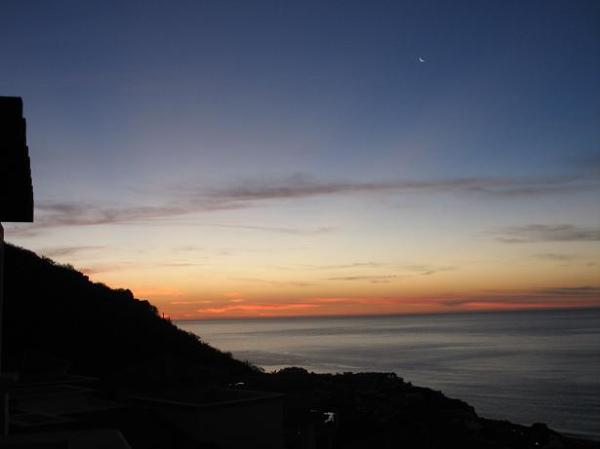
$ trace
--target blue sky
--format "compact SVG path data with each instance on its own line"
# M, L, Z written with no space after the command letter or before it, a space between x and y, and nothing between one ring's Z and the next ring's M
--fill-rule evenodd
M563 246L534 249L529 253L573 255L585 276L560 279L567 286L591 286L598 257L600 123L600 7L596 1L400 2L269 1L91 2L63 1L5 2L1 6L0 50L6 63L0 73L0 94L24 97L39 222L27 232L25 225L15 228L12 240L42 252L72 247L62 258L84 268L144 260L135 236L153 241L158 259L174 258L176 248L213 242L217 251L233 247L239 252L269 250L272 260L239 256L233 267L264 267L263 279L273 278L272 266L296 266L288 248L305 247L301 265L312 259L333 259L329 265L376 263L379 257L395 267L373 276L389 280L403 267L440 259L439 266L464 266L433 249L469 248L470 256L510 265L505 242L526 236ZM163 282L188 285L181 294L196 298L205 289L218 296L217 288L188 281L205 273L201 270L170 275ZM111 284L133 282L135 287L160 280L140 273L116 278L96 270L98 278ZM391 285L385 296L434 295L427 287ZM541 268L535 259L527 266L540 289L558 267ZM229 272L228 264L206 256L212 274ZM462 276L435 291L435 296L454 294ZM238 290L233 279L237 273L222 276L223 289ZM305 282L306 272L290 272L285 282ZM277 301L305 297L296 291ZM485 285L485 274L469 271ZM395 257L403 247L413 256ZM254 291L254 302L269 292ZM368 278L354 273L336 278ZM90 254L89 246L103 247Z

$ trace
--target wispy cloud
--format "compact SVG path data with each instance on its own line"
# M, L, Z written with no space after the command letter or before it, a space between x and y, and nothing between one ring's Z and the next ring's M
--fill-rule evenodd
M600 307L600 286L568 286L517 291L491 291L478 294L469 294L462 297L427 297L402 295L389 297L365 296L319 296L299 298L292 302L276 302L263 301L255 303L250 300L238 302L234 300L176 300L170 304L180 306L176 314L190 318L200 316L210 317L239 316L268 316L321 315L379 313L435 312L465 310L497 310L566 307ZM182 307L193 313L187 314L181 312Z
M546 242L583 242L600 241L600 227L584 227L571 224L550 225L538 224L529 224L531 225L507 227L498 232L497 240L506 243L523 243Z
M278 233L294 235L315 235L329 233L335 231L337 227L325 227L309 228L305 229L303 228L281 227L270 226L248 225L226 224L210 224L206 226L211 226L225 228L244 229Z
M407 265L403 266L403 269L415 273L426 276L430 276L439 272L451 271L457 268L454 266L440 266L425 264L415 264L413 265Z
M178 306L179 305L193 305L195 306L203 304L212 304L212 301L208 300L196 300L192 301L188 300L176 300L174 301L170 301L168 302L169 304Z
M105 249L105 246L67 246L63 247L56 247L43 249L39 251L43 255L50 258L71 257L80 253Z
M233 314L242 313L249 313L259 315L269 315L273 313L277 313L293 311L293 312L316 308L318 306L314 304L298 303L293 303L289 304L243 304L225 305L217 307L210 307L198 309L197 312L204 314L215 315Z
M420 276L428 276L433 275L439 272L454 270L456 267L448 266L437 266L424 264L422 265L404 265L399 267L403 272L403 274L385 274L381 275L365 274L352 275L334 276L325 279L329 281L364 281L374 283L388 283L395 279L402 279L408 277L419 275ZM348 268L355 268L355 266L347 265Z
M40 216L36 221L35 227L85 226L90 225L117 224L145 221L150 220L161 219L184 214L186 210L180 207L166 206L154 206L111 208L105 208L99 207L86 203L71 203L41 202L36 207L41 212Z
M360 268L378 268L383 266L386 264L374 262L356 262L354 263L342 264L320 265L307 265L305 264L300 266L301 269L312 270L321 270L325 271L330 270L340 270Z
M187 262L164 262L162 263L157 263L152 266L156 267L175 268L195 267L198 266L205 266L206 264Z
M228 202L238 202L301 198L330 195L360 193L438 193L457 192L476 193L499 197L533 196L549 194L567 193L600 188L600 179L593 175L571 175L547 177L531 177L513 178L491 177L455 178L424 180L395 180L380 182L330 182L317 180L301 173L284 178L257 181L251 180L210 192L210 197Z
M579 296L577 297L586 296L596 297L600 298L600 287L590 286L578 286L576 287L557 287L553 288L541 289L536 292L537 294L546 295L569 296Z
M290 267L285 267L279 266L276 268L291 271L305 270L314 271L331 271L346 272L361 269L378 269L384 267L402 272L402 275L397 277L404 277L416 275L432 275L441 272L454 270L458 267L446 265L441 266L432 264L400 264L376 262L351 262L353 263L341 264L318 265L308 264L302 264ZM329 279L338 280L348 277L353 279L344 279L347 280L357 280L376 277L371 275L365 275L363 276L341 276Z
M367 281L373 283L388 283L392 280L400 277L396 275L357 275L355 276L347 276L331 277L326 280L333 281Z
M525 177L521 178L493 177L455 178L420 180L395 180L371 182L353 181L334 181L320 180L301 174L280 178L268 178L239 182L220 188L209 189L190 186L180 186L174 189L166 189L166 197L163 204L137 206L105 207L91 202L38 202L36 206L36 223L31 226L14 228L16 233L29 234L41 229L71 226L81 226L160 222L171 219L178 219L192 214L255 207L267 202L339 195L432 194L460 193L499 198L531 197L600 190L600 175L593 173L547 177ZM293 234L311 234L327 232L332 228L324 227L311 230L305 230L273 226L221 224L225 226Z
M577 258L576 256L570 254L552 253L544 253L540 254L536 254L532 257L539 259L551 261L558 261L563 262L573 260Z
M444 305L452 307L478 304L501 305L505 306L510 305L520 306L533 305L551 305L557 303L564 303L566 300L566 305L600 305L600 287L594 286L577 286L575 287L563 287L543 288L529 291L501 292L491 292L488 294L468 296L469 297L444 300L440 301Z
M150 261L146 262L130 261L123 261L125 262L105 263L100 263L88 265L78 269L83 273L89 276L104 273L115 272L125 270L150 270L166 268L166 269L173 268L177 269L182 268L188 268L201 266L205 266L207 264L199 263L195 263L183 261Z
M315 285L308 282L289 280L274 280L258 278L251 278L243 277L241 278L233 278L232 280L247 282L252 282L268 284L276 286L282 286L303 287L307 287Z
M179 218L199 211L198 209L182 207L158 207L109 208L95 207L90 204L66 203L47 203L41 202L37 207L40 212L34 224L25 226L11 226L11 235L34 236L38 234L40 230L67 227L74 227L108 225L116 225L160 223L164 224L166 220ZM217 223L190 223L193 225L200 226L239 229L295 235L303 235L307 236L324 234L334 232L337 228L333 226L324 226L312 228L291 227ZM210 208L211 212L218 208ZM222 209L230 208L225 205ZM206 212L206 209L199 209Z

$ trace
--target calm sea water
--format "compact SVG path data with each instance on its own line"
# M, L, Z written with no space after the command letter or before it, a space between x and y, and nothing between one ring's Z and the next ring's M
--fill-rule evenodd
M503 419L527 425L537 422L545 422L554 429L600 440L600 309L568 310L412 316L261 319L177 322L178 326L199 335L204 341L241 359L249 361L269 371L288 366L300 366L315 372L373 371L394 372L413 384L441 390L447 395L465 400L475 407L480 416Z

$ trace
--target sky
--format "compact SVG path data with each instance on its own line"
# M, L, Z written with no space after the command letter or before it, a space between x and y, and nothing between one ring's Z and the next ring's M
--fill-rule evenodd
M0 6L0 94L24 98L36 207L34 224L5 224L7 240L83 271L93 280L117 288L128 288L173 319L208 319L230 317L415 313L600 306L600 4L596 1L243 1L3 1Z

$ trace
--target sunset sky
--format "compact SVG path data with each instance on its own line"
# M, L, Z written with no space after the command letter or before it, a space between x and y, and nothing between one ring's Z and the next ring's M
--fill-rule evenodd
M596 1L232 1L2 1L0 8L0 95L23 96L36 204L35 224L5 224L7 240L84 271L92 280L131 290L175 319L257 316L406 313L515 308L600 306L600 3Z

